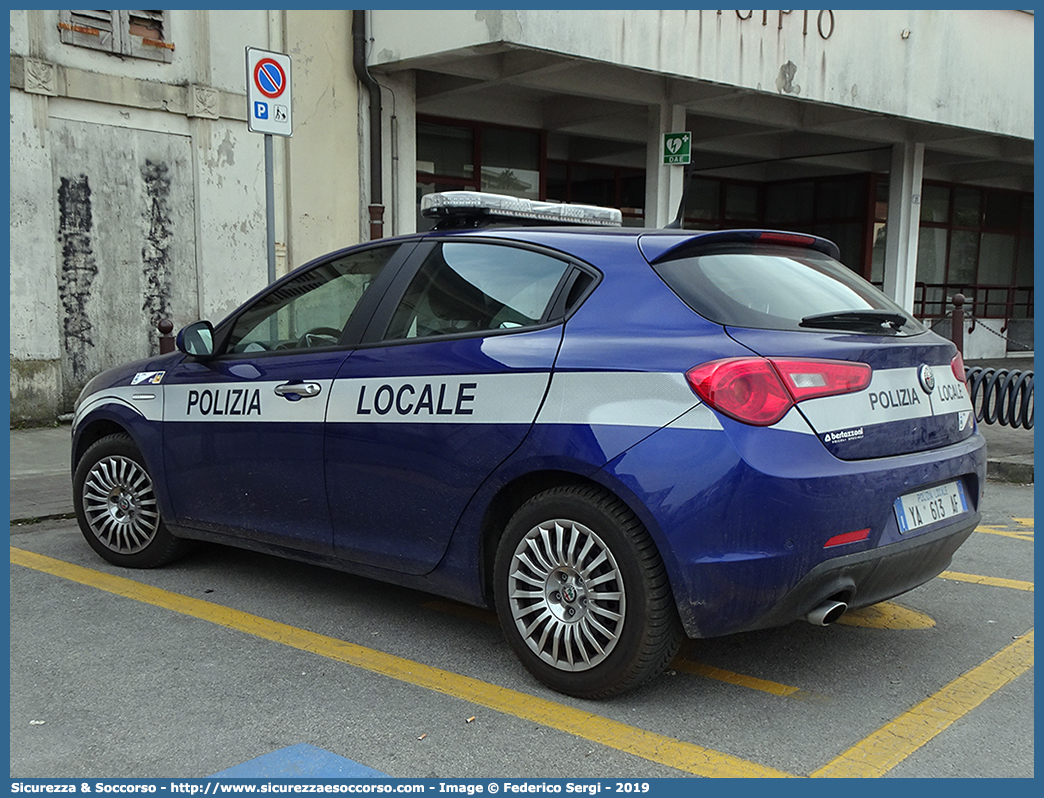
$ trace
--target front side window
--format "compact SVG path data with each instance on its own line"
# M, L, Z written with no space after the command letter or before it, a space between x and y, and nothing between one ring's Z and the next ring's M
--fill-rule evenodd
M482 243L449 242L438 245L425 260L395 311L385 337L389 340L410 339L490 331L511 330L540 323L556 290L569 267L567 262L525 249Z
M240 314L225 345L225 352L255 353L276 350L292 350L337 346L350 317L368 287L397 250L397 246L384 246L353 253L319 265L296 276L262 297Z

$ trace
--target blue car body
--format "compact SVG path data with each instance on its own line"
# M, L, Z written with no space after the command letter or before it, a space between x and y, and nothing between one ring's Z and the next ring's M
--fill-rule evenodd
M789 623L832 599L856 608L895 596L936 576L978 523L986 454L962 383L951 369L954 345L926 330L885 337L844 329L770 329L722 324L696 312L653 266L687 248L756 241L758 231L719 233L521 227L432 232L379 244L394 249L366 289L338 340L284 351L228 351L204 358L177 352L108 371L89 382L78 403L73 432L73 470L93 443L114 432L130 436L154 482L159 511L171 533L294 557L479 605L492 604L492 561L501 529L525 499L556 484L591 484L623 502L641 522L661 557L681 624L689 637L707 637ZM528 324L508 321L494 330L388 340L404 290L429 252L448 243L502 247L561 260L567 273L551 299L560 306ZM754 426L717 410L695 392L686 374L707 362L760 357L859 361L873 369L872 383L858 393L799 401L774 423ZM937 486L965 502L958 512L909 530L899 499ZM248 309L317 266L373 246L363 245L307 264L242 306ZM245 311L238 311L216 327L217 346ZM917 382L924 366L939 380L932 391ZM804 246L833 253L830 243L810 238ZM576 294L562 298L572 278Z

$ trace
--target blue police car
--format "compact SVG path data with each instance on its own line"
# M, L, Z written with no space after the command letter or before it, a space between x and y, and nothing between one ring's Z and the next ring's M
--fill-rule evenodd
M157 567L182 555L193 540L207 540L305 560L482 606L496 606L508 643L531 674L559 692L603 698L634 686L665 668L681 641L787 624L799 618L826 625L844 613L908 591L939 574L979 521L986 462L956 349L838 262L836 245L813 236L754 230L702 231L623 229L618 211L526 201L479 193L452 192L424 197L423 211L439 221L431 232L363 244L316 259L264 290L220 323L196 322L179 333L176 352L108 371L90 380L77 403L73 431L74 504L85 540L107 561L126 567Z

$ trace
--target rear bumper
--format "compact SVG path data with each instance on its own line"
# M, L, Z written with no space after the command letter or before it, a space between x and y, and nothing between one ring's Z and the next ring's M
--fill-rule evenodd
M862 461L841 461L829 454L815 436L779 430L752 430L736 423L737 429L723 431L664 429L634 447L607 469L633 496L633 504L662 553L685 632L692 638L717 636L791 623L832 597L856 607L869 605L911 590L946 569L954 553L979 523L979 502L985 478L985 444L980 434L943 449ZM900 531L894 508L895 499L914 490L960 480L969 502L968 514L907 533ZM830 543L837 535L868 533L840 546Z
M892 544L827 560L814 568L776 604L754 621L733 631L747 631L784 625L800 618L829 599L845 602L851 609L872 605L908 591L930 580L947 568L955 551L967 540L981 519L980 513L976 512L946 527Z

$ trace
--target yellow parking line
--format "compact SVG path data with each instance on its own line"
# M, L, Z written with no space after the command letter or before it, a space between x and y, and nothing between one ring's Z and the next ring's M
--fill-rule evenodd
M1021 540L1028 542L1034 542L1034 537L1033 530L1023 531L1014 531L1003 529L995 526L981 525L976 528L975 532L996 535Z
M531 721L678 770L706 777L788 777L793 775L733 756L615 721L593 713L322 635L240 611L16 548L10 547L12 563L205 621L334 660L460 699L512 716Z
M976 584L1009 588L1031 592L1034 592L1034 583L1025 581L976 575L949 571L944 571L938 575L940 578Z
M806 698L814 695L797 687L786 685L763 679L733 672L683 658L678 656L671 663L669 667L676 670L783 697ZM427 601L423 606L429 609L491 624L499 624L495 613L480 608L439 600Z
M863 740L822 768L812 773L811 777L838 777L857 778L882 776L943 731L1033 666L1033 645L1034 631L1030 630L990 659L959 677L931 696Z
M837 620L838 624L851 626L895 631L900 630L921 630L935 627L936 623L930 616L892 602L885 601L868 607L847 611Z
M674 669L732 684L784 697L805 698L812 694L795 687L751 676L733 672L679 657L671 662L670 667Z

